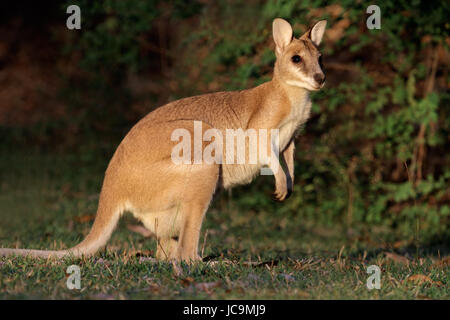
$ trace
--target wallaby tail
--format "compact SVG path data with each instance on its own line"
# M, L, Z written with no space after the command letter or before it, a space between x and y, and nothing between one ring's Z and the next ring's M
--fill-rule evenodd
M52 257L61 258L67 256L75 257L88 256L95 254L98 250L106 244L110 237L123 211L120 207L112 207L100 199L96 217L92 227L89 233L83 241L71 249L51 251L53 250L12 249L8 248L0 248L0 256L6 256L13 255L39 257L45 257L43 258Z

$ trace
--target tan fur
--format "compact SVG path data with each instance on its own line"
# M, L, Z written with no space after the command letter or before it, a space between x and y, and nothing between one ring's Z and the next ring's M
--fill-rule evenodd
M326 23L321 21L299 39L293 39L291 26L283 19L275 19L273 25L277 59L273 80L251 89L233 92L221 92L186 98L172 102L153 111L135 125L119 145L107 168L100 197L97 215L90 233L80 244L68 250L52 251L9 249L0 249L0 255L16 254L49 257L92 255L107 242L119 218L124 211L130 211L158 238L157 259L198 260L197 249L201 226L205 213L218 186L226 188L250 182L258 173L259 169L265 165L273 169L276 187L275 198L280 201L286 199L292 191L294 169L293 164L294 136L299 126L308 119L311 107L308 91L320 89L323 85L314 81L314 77L323 74L318 62L319 52L315 44L320 43ZM175 129L184 128L194 135L194 120L202 122L202 132L214 128L224 133L226 129L279 129L280 148L288 168L287 174L281 169L275 172L276 163L236 164L175 164L171 158L172 149L179 142L171 141L171 134ZM301 55L302 63L296 64L291 60L293 55ZM202 148L209 144L203 141ZM225 146L222 157L226 156Z

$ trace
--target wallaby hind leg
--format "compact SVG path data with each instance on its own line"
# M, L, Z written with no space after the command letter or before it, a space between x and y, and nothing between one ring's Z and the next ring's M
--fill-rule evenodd
M203 219L207 206L196 203L186 206L186 210L188 210L188 214L187 214L183 223L180 235L180 239L178 245L178 259L186 262L201 261L201 257L197 253L200 234Z
M219 176L219 167L216 165L204 165L203 169L195 175L191 176L189 187L185 190L189 190L184 198L184 202L182 206L182 218L178 244L177 259L187 262L197 261L202 259L197 252L201 228L204 216L207 210L213 195L216 189Z
M166 238L158 239L157 245L156 258L159 260L170 260L177 259L178 239L174 237L169 237L171 238Z

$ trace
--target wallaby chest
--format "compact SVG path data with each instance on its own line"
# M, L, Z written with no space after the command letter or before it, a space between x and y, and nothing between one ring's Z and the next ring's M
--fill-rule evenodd
M286 118L281 122L279 129L279 140L280 152L285 149L289 142L292 138L299 127L309 118L311 107L311 102L310 97L306 95L300 99L291 103L291 107L290 112Z

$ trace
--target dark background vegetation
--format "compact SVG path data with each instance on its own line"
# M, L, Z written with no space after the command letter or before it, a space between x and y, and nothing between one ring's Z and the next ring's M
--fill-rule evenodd
M209 92L250 88L271 79L274 59L271 23L276 16L288 19L297 37L316 21L327 18L328 24L322 46L327 80L326 87L320 92L312 94L313 112L296 143L296 181L293 196L282 205L269 200L274 185L271 177L259 177L251 184L224 194L214 203L214 208L222 214L232 211L257 216L263 211L290 218L280 228L310 225L338 228L350 239L370 242L380 232L388 239L416 249L438 247L448 253L450 222L450 97L449 86L450 4L445 1L384 1L376 3L381 7L381 30L367 30L366 1L206 1L118 1L18 1L0 3L0 173L3 202L2 215L15 215L17 219L24 219L18 212L36 204L13 200L15 193L34 184L28 181L36 177L58 181L59 197L80 201L87 196L76 197L79 190L89 190L94 194L87 204L69 208L72 215L94 214L104 170L115 149L129 129L142 117L157 107L175 99ZM68 30L66 9L71 3L81 6L81 30ZM36 223L58 219L49 212ZM66 212L64 203L51 209ZM53 203L58 196L50 195L46 202Z

